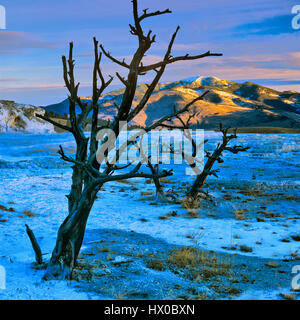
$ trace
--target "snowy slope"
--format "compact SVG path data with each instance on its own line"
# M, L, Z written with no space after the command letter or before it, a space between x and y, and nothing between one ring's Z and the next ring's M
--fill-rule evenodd
M45 110L31 105L26 105L18 104L12 101L0 101L0 132L13 132L38 133L50 133L55 131L53 125L35 117L35 113L43 115L45 114Z

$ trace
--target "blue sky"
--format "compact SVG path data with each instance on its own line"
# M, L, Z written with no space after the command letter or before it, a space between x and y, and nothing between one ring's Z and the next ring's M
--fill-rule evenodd
M167 82L194 76L215 76L229 80L252 81L282 90L292 89L300 91L300 30L296 31L291 28L291 8L300 1L288 0L212 0L208 1L204 0L139 0L140 9L148 8L153 10L170 8L174 13L150 19L144 24L146 30L150 26L157 35L157 42L146 58L148 62L157 61L163 54L172 33L179 24L181 29L174 47L173 55L189 53L194 54L208 50L224 53L223 57L208 58L188 63L182 62L169 66L162 80ZM132 22L131 0L63 0L0 0L0 4L6 7L7 15L7 30L0 30L0 99L9 99L24 103L43 105L59 102L66 97L66 91L63 85L61 67L61 55L67 53L69 41L74 41L77 80L81 82L80 94L87 96L91 94L92 39L94 35L114 56L124 57L128 60L136 47L136 38L128 33L128 23ZM126 71L116 67L104 59L103 68L106 74L114 75L117 70L125 75ZM149 81L153 75L150 73L140 79L142 83ZM111 89L122 86L116 78Z

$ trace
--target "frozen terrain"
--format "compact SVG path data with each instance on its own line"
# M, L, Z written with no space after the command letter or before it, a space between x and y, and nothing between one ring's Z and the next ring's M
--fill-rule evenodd
M196 211L198 218L193 218L187 210L176 204L163 204L155 201L155 188L149 181L135 179L127 183L116 182L105 185L96 202L90 217L87 228L88 238L83 248L83 253L91 247L87 244L99 240L99 234L94 240L92 235L101 229L132 232L165 242L169 245L192 246L221 253L256 259L286 260L299 265L300 241L299 183L300 179L299 165L300 148L300 135L284 134L240 134L237 143L250 146L249 151L236 155L224 155L224 163L220 165L220 179L212 177L208 178L206 190L214 197L215 204L203 202L202 207ZM69 165L60 160L56 152L59 144L63 145L66 152L72 153L74 145L70 134L31 135L11 134L0 134L0 206L0 265L5 267L7 276L6 290L0 290L0 299L104 299L113 297L96 291L78 290L73 282L41 282L43 271L32 269L34 254L25 231L25 222L33 229L40 243L45 259L49 258L55 243L57 230L67 213L66 195L69 191L71 172ZM194 177L184 175L186 167L177 164L174 168L174 176L166 181L165 188L180 196ZM241 298L279 298L278 293L282 290L290 290L290 281L281 287L269 292L263 290L243 292ZM220 138L218 133L206 132L207 148L211 150ZM176 212L176 216L166 216L171 212Z
M53 133L54 129L53 125L47 122L36 117L36 114L45 115L45 110L41 108L30 105L26 105L17 103L13 101L0 100L0 132L16 132L41 134L46 133Z

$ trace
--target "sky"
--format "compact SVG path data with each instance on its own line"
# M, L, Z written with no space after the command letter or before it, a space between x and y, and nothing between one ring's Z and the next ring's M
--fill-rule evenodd
M149 19L142 24L145 30L152 29L157 36L157 40L145 58L145 64L160 60L177 25L181 26L173 51L173 56L189 53L196 54L208 51L223 53L223 57L212 57L190 62L180 62L170 65L162 78L162 82L168 82L196 76L214 76L223 79L241 82L250 81L280 90L300 90L300 30L293 30L291 21L296 16L291 12L294 5L300 4L300 0L167 0L139 0L139 10L147 8L151 11L170 9L173 13ZM69 41L74 41L74 55L76 66L76 80L81 83L79 92L83 96L90 96L93 59L93 36L113 55L128 62L137 46L137 38L130 34L128 24L133 22L131 0L121 0L0 0L0 4L6 8L6 16L7 26L6 30L0 30L0 99L14 100L20 103L43 105L58 103L68 96L62 77L61 56L67 54ZM101 66L106 76L115 74L117 70L125 77L127 70L116 66L104 58ZM150 73L140 78L140 83L150 82L154 75ZM121 87L119 80L115 77L110 90Z

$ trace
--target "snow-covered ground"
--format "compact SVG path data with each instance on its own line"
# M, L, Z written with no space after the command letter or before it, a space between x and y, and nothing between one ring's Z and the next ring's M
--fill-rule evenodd
M179 205L155 203L154 198L141 195L141 192L154 192L154 185L134 178L129 185L117 182L105 185L96 202L89 220L87 230L109 228L142 233L180 245L195 245L210 250L274 259L290 259L300 251L299 241L294 241L292 236L299 235L300 225L299 198L299 171L300 139L299 135L285 134L240 134L236 143L250 146L250 151L236 155L229 154L224 157L225 162L220 166L220 179L209 177L207 191L214 197L216 205L206 203L198 210L199 218L194 219L190 218L187 211ZM65 196L69 191L71 175L69 165L60 160L56 152L58 145L62 144L66 152L71 152L74 145L70 134L31 135L11 134L1 134L0 139L0 205L15 209L11 211L0 210L0 265L5 267L7 276L6 290L0 290L0 299L105 299L106 297L78 292L73 283L57 282L40 282L44 271L31 269L31 264L34 260L34 255L25 231L25 222L33 229L40 243L45 259L49 258L55 243L56 233L67 212L67 204ZM166 189L184 189L183 183L192 181L193 177L184 175L186 167L182 165L177 165L173 168L175 173ZM211 149L221 137L217 133L205 132L209 141L206 148ZM176 210L178 216L163 220L158 218ZM242 245L252 248L251 253L239 250ZM244 215L242 220L235 218L241 211ZM23 210L28 210L35 215L29 217ZM147 218L147 222L140 221Z

